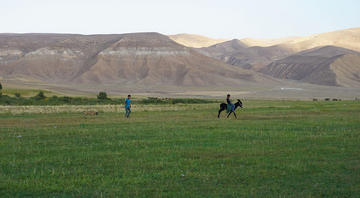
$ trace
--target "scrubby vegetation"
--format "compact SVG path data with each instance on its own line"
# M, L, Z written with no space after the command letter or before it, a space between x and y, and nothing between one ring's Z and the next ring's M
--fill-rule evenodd
M15 96L11 96L3 94L0 98L0 105L35 105L88 105L111 104L124 104L124 98L109 98L106 92L100 92L96 98L82 97L57 96L56 95L52 96L46 96L45 91L39 91L35 96L29 97L21 97L21 94L17 92L13 94ZM135 104L176 104L180 103L187 104L192 104L209 103L216 102L213 100L200 99L186 98L162 98L148 97L150 98L134 99L132 103Z
M148 97L148 98L138 101L138 103L143 104L178 104L176 103L190 104L207 103L212 103L216 101L212 100L201 99L187 98L162 98L152 97Z
M97 99L102 100L110 99L107 97L107 93L105 92L99 92L98 96L97 94Z
M3 87L2 91L3 95L14 96L18 93L22 95L20 96L26 97L30 97L34 96L40 92L43 92L45 95L50 96L55 95L59 95L53 92L48 90L32 89L8 88L3 86Z
M106 100L94 98L77 97L59 96L53 96L49 97L45 96L43 92L39 92L36 96L30 97L15 97L17 96L12 97L7 95L3 95L0 99L0 105L66 105L64 104L73 105L86 105L107 104L118 104L123 102L123 100L121 99L110 99Z

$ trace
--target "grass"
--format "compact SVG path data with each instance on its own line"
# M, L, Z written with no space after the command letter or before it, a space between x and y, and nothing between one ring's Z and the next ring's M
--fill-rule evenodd
M85 116L81 113L72 112L46 113L0 114L0 196L5 197L360 197L360 101L322 102L284 101L244 101L245 108L238 112L239 119L216 119L218 104L168 105L147 106L143 105L133 112L130 119L124 119L122 113L107 111L97 116Z

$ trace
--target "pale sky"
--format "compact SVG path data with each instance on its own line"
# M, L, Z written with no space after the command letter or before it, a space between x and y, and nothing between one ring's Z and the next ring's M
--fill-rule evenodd
M101 34L116 34L132 32L157 32L165 34L192 33L217 38L242 38L246 37L261 38L274 38L292 36L302 36L355 27L360 27L360 0L175 0L42 0L0 0L0 33L60 33Z

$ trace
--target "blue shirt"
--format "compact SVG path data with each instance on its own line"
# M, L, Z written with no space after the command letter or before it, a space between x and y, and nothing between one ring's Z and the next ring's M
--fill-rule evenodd
M128 97L125 101L125 108L130 108L130 105L131 101Z

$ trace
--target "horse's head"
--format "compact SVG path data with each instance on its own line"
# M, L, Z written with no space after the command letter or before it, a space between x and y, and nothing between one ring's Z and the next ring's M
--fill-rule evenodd
M241 100L237 99L239 100L235 103L235 107L239 107L243 108L242 105L242 104Z

